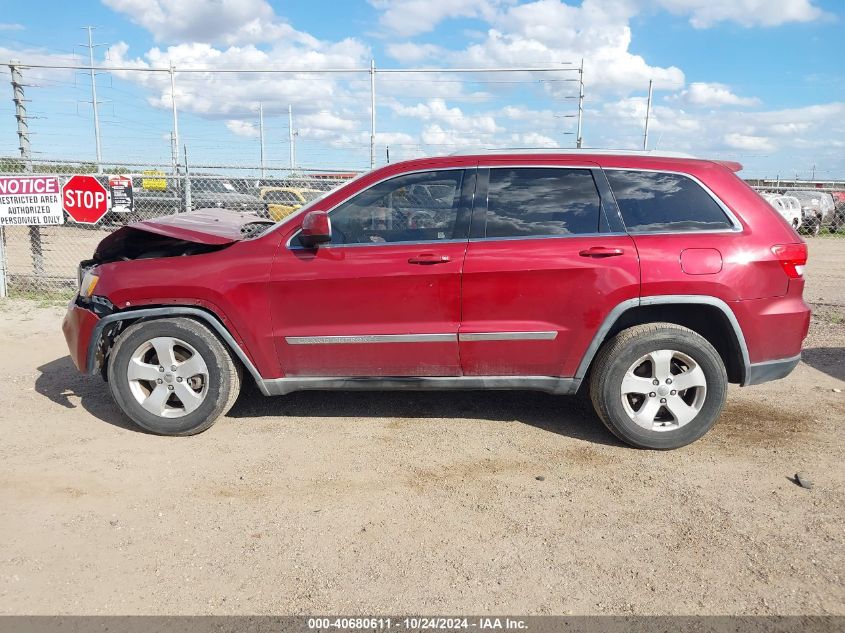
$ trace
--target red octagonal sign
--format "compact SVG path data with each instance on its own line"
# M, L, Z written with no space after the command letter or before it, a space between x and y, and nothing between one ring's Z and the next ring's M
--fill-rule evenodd
M63 208L73 220L79 223L94 224L100 221L108 210L108 194L104 186L95 177L76 175L69 179L63 188Z

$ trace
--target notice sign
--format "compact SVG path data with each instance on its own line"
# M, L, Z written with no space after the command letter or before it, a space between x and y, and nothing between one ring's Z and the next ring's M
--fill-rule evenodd
M133 196L132 181L130 177L122 176L109 176L109 185L111 196L111 210L115 212L126 213L132 212L133 208Z
M64 223L59 181L57 177L27 176L12 176L8 177L0 177L0 225L55 225Z

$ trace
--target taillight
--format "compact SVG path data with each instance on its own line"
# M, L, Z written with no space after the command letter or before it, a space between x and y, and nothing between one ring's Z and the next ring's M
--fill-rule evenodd
M803 243L797 243L793 244L776 245L771 248L772 252L776 256L788 277L791 279L797 279L802 277L807 260L807 246Z

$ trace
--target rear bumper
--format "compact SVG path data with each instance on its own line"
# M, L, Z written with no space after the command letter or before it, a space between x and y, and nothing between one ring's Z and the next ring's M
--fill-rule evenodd
M744 386L750 386L784 378L791 373L801 360L800 352L798 355L788 358L752 364L746 367L745 378L742 384Z
M90 343L93 333L100 319L95 313L90 310L80 307L74 300L68 305L68 309L63 321L62 328L72 360L79 371L83 373L88 373L89 363L88 359Z

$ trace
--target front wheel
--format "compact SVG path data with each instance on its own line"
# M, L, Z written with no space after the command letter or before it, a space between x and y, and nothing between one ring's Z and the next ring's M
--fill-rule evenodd
M690 329L668 323L655 323L631 327L619 333L601 349L594 364L590 381L590 393L594 408L608 429L625 442L638 447L656 449L673 449L689 444L704 435L714 424L724 405L727 389L726 370L719 354L707 340Z
M109 356L108 371L109 386L114 400L130 419L143 428L156 434L178 436L192 435L210 428L219 416L227 412L237 398L241 380L241 368L218 337L202 324L187 317L138 322L132 325L119 337Z

